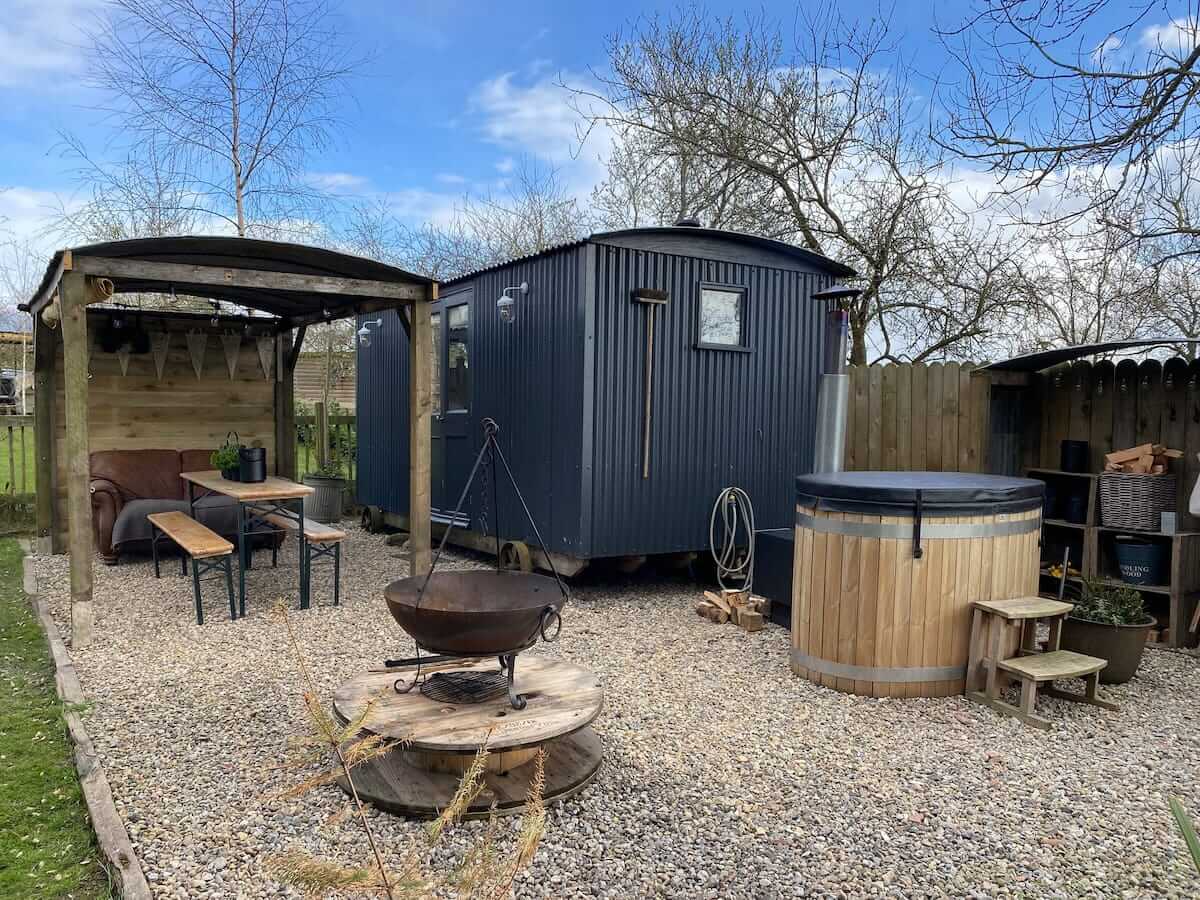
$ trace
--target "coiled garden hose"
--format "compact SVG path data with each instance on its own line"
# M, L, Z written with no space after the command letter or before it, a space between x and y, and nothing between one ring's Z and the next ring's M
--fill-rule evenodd
M718 583L722 589L752 590L753 568L755 545L755 525L753 505L747 493L739 487L726 487L719 494L714 505L710 520L710 549L715 563ZM739 560L738 554L739 545L747 548L745 556ZM722 527L718 534L718 521ZM727 578L731 585L726 584ZM736 587L731 587L736 581Z

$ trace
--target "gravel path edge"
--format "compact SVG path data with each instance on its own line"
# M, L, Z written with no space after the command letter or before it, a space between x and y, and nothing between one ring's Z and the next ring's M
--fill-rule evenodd
M119 896L127 900L152 900L151 890L114 801L110 786L80 715L72 706L84 703L86 699L65 642L44 601L37 591L37 578L32 558L26 554L23 558L23 586L31 606L45 634L54 664L56 689L63 704L63 717L74 749L73 758L97 843L106 861L108 870L114 878Z

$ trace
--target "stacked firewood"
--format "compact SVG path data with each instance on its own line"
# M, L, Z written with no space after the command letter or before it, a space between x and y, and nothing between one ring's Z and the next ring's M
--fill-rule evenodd
M719 593L711 591L704 591L704 599L697 605L697 614L717 624L723 624L731 621L745 630L751 632L762 630L769 600L751 595L748 591L725 590Z
M1105 471L1126 474L1167 474L1170 459L1182 459L1183 451L1169 448L1162 444L1146 443L1138 446L1112 452L1105 456Z

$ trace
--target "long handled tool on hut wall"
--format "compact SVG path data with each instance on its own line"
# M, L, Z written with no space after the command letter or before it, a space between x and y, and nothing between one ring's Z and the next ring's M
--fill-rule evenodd
M644 374L644 402L642 456L642 477L646 480L649 476L651 440L654 342L656 317L658 307L667 305L669 295L664 291L647 288L636 288L633 293L633 302L646 305L646 340Z

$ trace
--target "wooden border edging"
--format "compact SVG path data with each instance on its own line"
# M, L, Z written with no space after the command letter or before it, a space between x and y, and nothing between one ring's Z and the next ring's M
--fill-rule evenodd
M116 883L118 894L126 900L151 900L152 894L123 822L115 806L110 787L80 714L74 707L85 702L85 697L64 641L45 603L37 592L37 583L31 557L26 554L23 558L23 586L46 637L54 663L57 692L64 706L63 715L74 749L74 761L98 846Z

